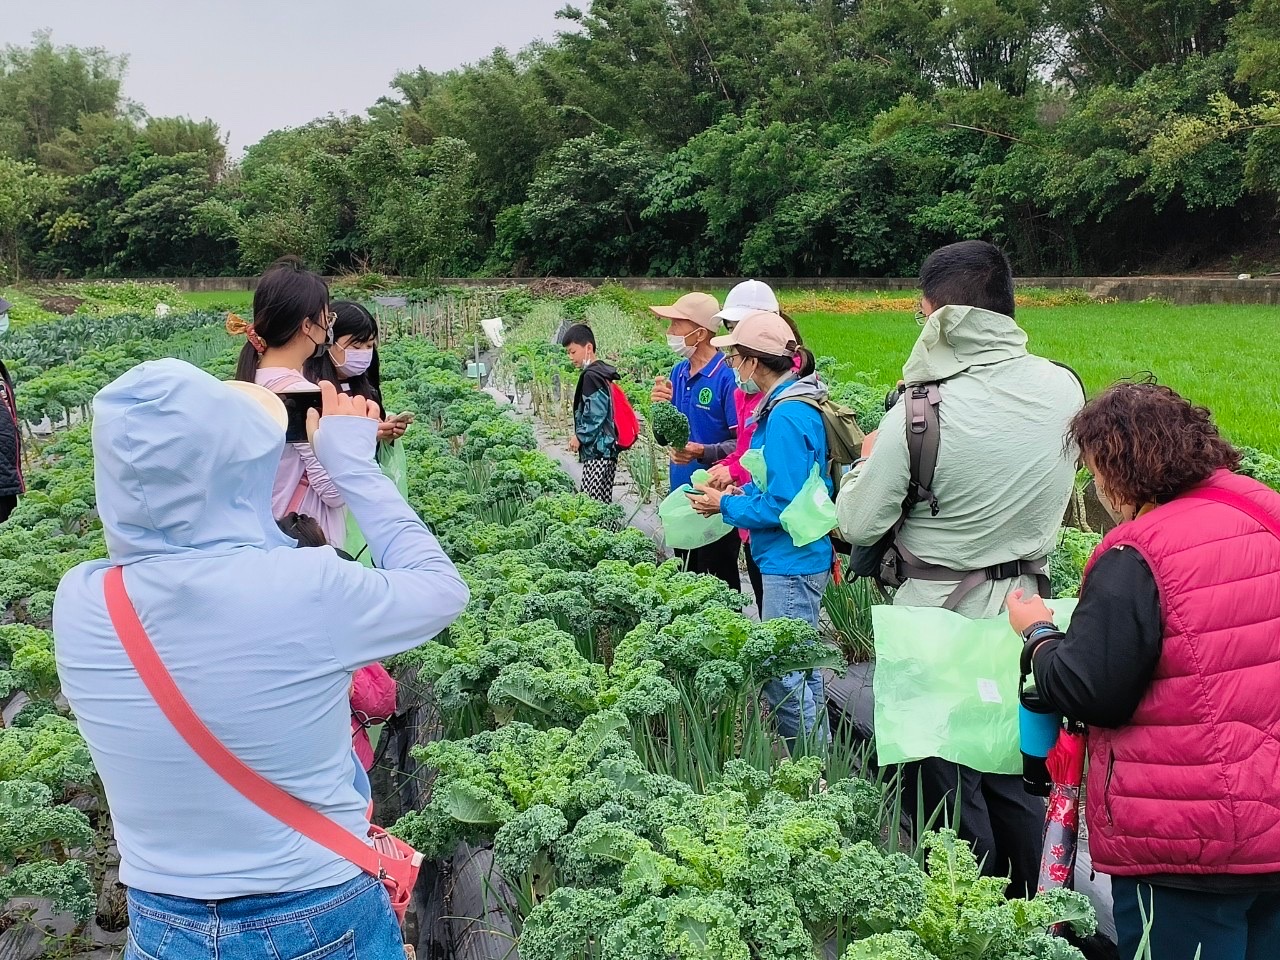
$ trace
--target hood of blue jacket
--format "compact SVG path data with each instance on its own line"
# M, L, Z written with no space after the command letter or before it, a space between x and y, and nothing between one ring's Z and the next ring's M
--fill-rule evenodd
M784 398L809 398L819 402L826 400L829 395L828 388L816 372L805 377L796 379L789 376L778 383L757 409L751 420L758 423L763 421L768 415Z
M223 552L245 547L270 548L295 544L278 529L271 512L271 494L284 446L284 432L255 401L184 361L166 359L141 363L101 390L94 399L92 435L96 497L111 562L118 564L197 553Z

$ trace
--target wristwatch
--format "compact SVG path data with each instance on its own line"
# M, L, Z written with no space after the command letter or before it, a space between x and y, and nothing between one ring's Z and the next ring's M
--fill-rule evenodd
M1037 632L1041 631L1058 632L1056 624L1051 621L1037 621L1022 631L1023 640L1029 640L1033 638Z
M1025 640L1020 659L1020 670L1023 677L1032 673L1032 659L1035 652L1044 641L1061 637L1063 633L1050 621L1041 621L1031 625L1023 634Z

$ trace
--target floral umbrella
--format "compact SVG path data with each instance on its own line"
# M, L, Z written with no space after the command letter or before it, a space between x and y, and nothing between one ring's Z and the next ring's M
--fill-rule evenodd
M1079 834L1079 803L1086 751L1085 729L1083 725L1069 720L1047 758L1047 766L1052 783L1049 800L1038 885L1038 891L1073 886Z

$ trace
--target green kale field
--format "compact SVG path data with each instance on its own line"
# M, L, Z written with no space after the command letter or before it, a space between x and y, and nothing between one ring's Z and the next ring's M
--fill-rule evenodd
M404 439L410 501L458 565L473 594L468 610L446 633L387 664L434 720L435 737L421 737L406 757L384 759L373 782L398 785L381 807L402 834L446 870L489 850L485 889L502 892L487 925L525 960L573 960L623 956L794 960L834 950L846 960L886 956L948 960L964 942L969 956L1079 958L1078 952L1046 931L1061 921L1084 933L1093 927L1092 908L1083 896L1058 890L1027 904L1004 901L1002 880L981 878L971 850L945 829L908 841L898 829L904 809L916 810L892 776L868 774L865 750L843 729L829 756L786 758L760 701L760 683L780 670L844 667L855 645L796 621L757 622L742 614L745 598L712 578L683 572L616 507L588 500L540 445L531 419L505 408L465 376L464 358L387 323L381 351L387 406L418 415ZM66 950L120 931L119 890L110 881L112 820L85 744L59 695L51 620L53 590L69 567L107 554L95 507L89 424L93 392L140 360L173 355L229 378L238 345L221 330L221 313L196 311L167 316L79 314L29 323L7 337L27 443L29 491L0 530L0 701L9 717L0 739L0 905L42 896L75 922ZM567 300L539 300L519 289L502 295L511 334L499 370L553 422L570 375L545 333L568 317L582 317L626 344L627 389L641 398L648 375L671 361L663 348L642 342L653 328L632 296L614 289ZM463 343L473 338L466 293L455 292L415 307ZM1091 540L1071 531L1054 561L1054 579L1071 591ZM867 608L833 594L828 608L855 631ZM837 388L876 417L871 388L851 382ZM420 944L460 934L450 922L421 932ZM5 927L38 922L18 907L0 917ZM636 476L651 441L645 441L628 465Z

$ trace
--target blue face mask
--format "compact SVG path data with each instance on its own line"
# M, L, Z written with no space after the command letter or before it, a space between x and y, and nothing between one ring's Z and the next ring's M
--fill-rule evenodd
M745 394L749 395L753 395L760 392L760 387L751 379L744 379L741 375L740 368L734 368L733 372L736 386Z

